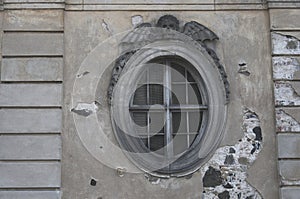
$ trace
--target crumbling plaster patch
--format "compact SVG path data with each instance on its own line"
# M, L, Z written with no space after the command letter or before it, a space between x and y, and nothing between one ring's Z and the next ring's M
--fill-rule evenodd
M219 148L211 159L200 169L203 177L203 198L208 199L225 199L229 198L234 199L244 199L249 198L258 199L262 198L258 191L246 182L247 174L247 170L256 159L258 154L262 148L262 134L260 125L260 121L257 114L248 109L244 109L242 129L244 133L244 137L233 146L227 146Z
M289 82L277 81L279 82L275 82L274 89L275 101L275 105L278 106L285 106L296 105L300 105L300 97L297 89L294 83L290 82Z
M98 104L99 106L98 102L94 102L90 103L79 103L75 106L77 107L72 108L71 111L81 116L87 117L88 116L92 114L92 113L96 113L98 109Z
M274 79L281 79L288 80L299 79L300 77L300 62L297 58L289 57L273 57L273 75Z
M286 35L279 33L272 33L272 37L273 49L274 54L299 54L300 52L300 43L299 39L295 37L290 35Z
M289 114L285 112L285 111L281 109L277 109L276 112L276 131L279 132L300 132L300 123L293 117Z

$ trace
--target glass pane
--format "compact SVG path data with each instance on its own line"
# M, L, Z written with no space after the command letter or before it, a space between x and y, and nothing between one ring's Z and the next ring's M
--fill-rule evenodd
M147 135L147 112L132 112L131 115L135 124L136 129L135 129L138 135Z
M150 105L157 104L163 104L163 98L164 100L163 93L163 86L158 84L149 84L149 103Z
M151 137L150 138L150 150L152 151L156 151L156 153L163 155L164 153L164 149L162 149L165 145L165 140L164 135L156 135ZM159 150L160 149L162 150ZM158 150L160 151L157 151Z
M186 82L185 73L185 68L175 63L172 63L171 68L171 78L172 82Z
M196 85L198 84L188 84L188 103L191 104L202 104L201 97L198 86Z
M164 127L165 123L164 112L149 112L149 116L150 116L149 120L150 130L150 136L152 136L158 134L164 134Z
M163 83L164 67L164 65L158 64L151 64L153 65L149 66L149 82L152 83L156 83L160 84Z
M174 155L184 152L187 148L187 135L181 135L177 134L176 136L173 136L173 149Z
M186 88L185 84L172 84L172 104L186 104Z
M189 148L193 143L193 141L197 138L195 137L199 134L190 134L189 137Z
M177 133L186 133L187 131L187 113L181 112L173 112L172 115L172 123L173 135L175 135Z
M189 71L187 71L187 78L188 82L197 82L195 80Z
M139 84L147 84L147 77L148 71L146 70L144 70L140 76L139 79L138 83L139 81Z
M148 143L148 138L143 138L141 139L144 144L146 147L147 148L149 148Z
M133 102L134 105L143 105L147 104L147 85L144 84L144 85L137 86L139 87L135 90Z
M189 132L199 132L199 130L201 125L202 117L202 112L198 111L194 112L190 112L188 113L189 115Z

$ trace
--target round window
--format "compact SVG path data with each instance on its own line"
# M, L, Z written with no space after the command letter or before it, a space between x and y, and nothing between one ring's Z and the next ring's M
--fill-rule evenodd
M223 85L216 67L208 54L201 52L192 45L178 41L166 41L167 44L161 41L157 45L153 42L153 47L138 51L127 61L113 93L111 107L114 131L118 141L130 159L141 169L153 175L162 176L183 176L196 171L216 147L221 138L226 116L226 99Z

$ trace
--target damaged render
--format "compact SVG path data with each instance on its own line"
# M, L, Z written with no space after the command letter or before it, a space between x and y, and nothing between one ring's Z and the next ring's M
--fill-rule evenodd
M275 105L280 106L281 106L300 105L300 97L296 90L293 86L293 83L291 82L287 82L279 81L275 83L274 87Z
M278 79L280 80L282 79L291 80L300 78L300 62L297 58L289 57L273 57L273 75L274 79Z
M87 117L93 113L96 113L98 109L99 103L95 101L96 102L88 103L79 103L75 106L77 107L72 108L71 111L81 116Z
M300 123L294 118L283 110L281 109L277 109L276 112L276 131L279 132L296 132L300 131Z
M246 182L247 174L247 170L256 159L258 154L262 148L262 134L260 125L260 121L257 114L248 109L244 109L242 129L244 133L244 137L238 141L238 143L233 146L225 146L218 149L214 155L200 170L203 177L203 198L208 199L251 199L261 199L262 197L255 188Z
M279 33L272 33L273 47L274 54L299 54L300 52L300 43L299 39L295 37L290 35L286 35Z

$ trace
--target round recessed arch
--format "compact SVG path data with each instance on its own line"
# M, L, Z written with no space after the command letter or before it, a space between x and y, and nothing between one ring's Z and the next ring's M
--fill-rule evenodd
M122 148L129 152L127 156L141 169L153 175L164 176L182 176L190 174L200 168L201 166L217 147L223 135L227 112L226 97L226 90L221 75L215 62L203 47L198 43L192 40L165 39L153 42L136 51L128 60L121 74L117 84L113 92L111 109L112 121L116 137ZM167 159L156 154L150 151L143 151L138 143L139 137L131 136L132 128L130 120L130 113L129 108L131 97L135 91L134 89L140 75L145 67L152 67L147 64L160 57L179 58L189 63L198 74L203 87L201 90L205 93L205 100L207 104L208 110L206 117L205 132L198 138L193 146L180 156L173 159ZM172 168L167 167L172 163Z

